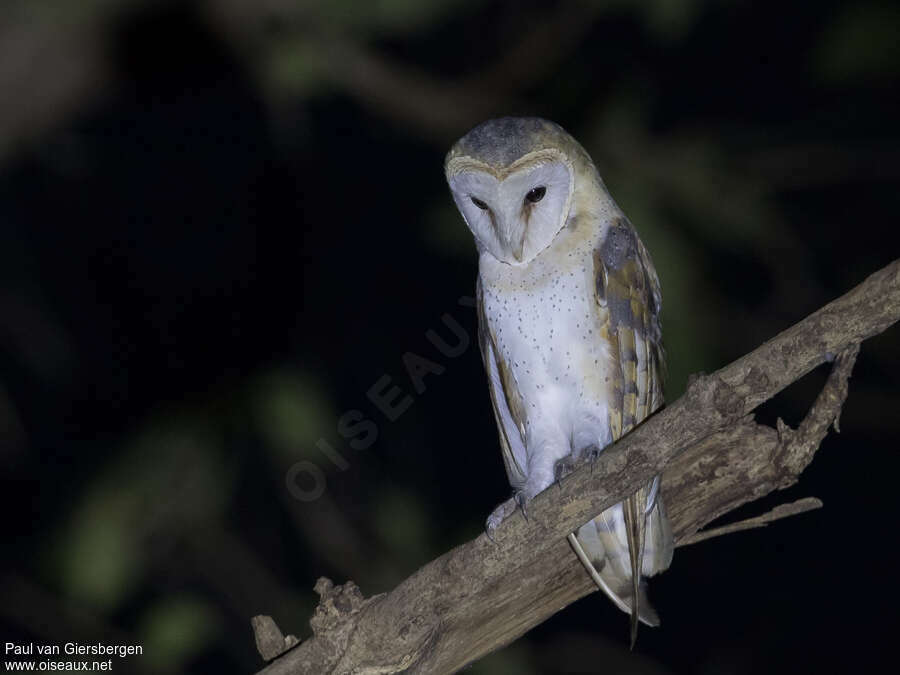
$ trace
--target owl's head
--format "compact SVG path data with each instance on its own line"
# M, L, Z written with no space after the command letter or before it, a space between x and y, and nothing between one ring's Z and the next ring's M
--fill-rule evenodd
M463 136L447 154L445 172L455 203L480 247L502 262L513 264L526 264L547 247L566 223L571 206L577 171L592 165L588 156L578 143L557 124L538 118L516 118L508 117L486 121Z

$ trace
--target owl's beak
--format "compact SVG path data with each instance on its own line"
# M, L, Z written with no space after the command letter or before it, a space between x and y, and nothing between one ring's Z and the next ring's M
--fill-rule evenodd
M527 231L527 224L524 224L514 216L508 217L502 214L495 220L492 212L491 217L491 221L502 248L505 255L511 255L516 263L522 262L524 255L524 250Z
M527 237L527 231L525 227L518 231L514 227L510 227L501 235L505 242L507 250L511 252L516 262L522 262L526 237Z
M512 248L513 256L517 262L521 262L523 258L523 255L525 239L524 233L523 231L523 236L519 240Z

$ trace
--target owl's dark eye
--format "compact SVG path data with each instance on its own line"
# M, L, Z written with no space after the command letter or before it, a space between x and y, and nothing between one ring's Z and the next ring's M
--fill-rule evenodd
M483 201L474 196L470 196L472 203L477 207L482 210L487 210L488 208L487 204Z
M540 201L544 196L546 192L546 187L542 186L539 186L534 188L528 192L525 198L527 202L532 203L536 203Z

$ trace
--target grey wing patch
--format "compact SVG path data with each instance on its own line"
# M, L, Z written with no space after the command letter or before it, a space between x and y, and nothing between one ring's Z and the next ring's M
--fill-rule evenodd
M494 343L484 311L483 296L479 282L476 291L478 318L479 342L487 376L490 396L495 416L504 464L510 483L514 489L520 488L526 481L526 452L523 439L524 409L522 401L511 374L502 361L498 359Z

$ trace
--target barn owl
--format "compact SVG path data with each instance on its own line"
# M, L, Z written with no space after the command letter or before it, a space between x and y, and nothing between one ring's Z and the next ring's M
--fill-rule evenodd
M661 406L664 359L659 325L660 285L649 254L629 221L613 201L587 152L560 125L538 118L502 118L484 122L462 137L448 153L444 168L454 202L474 237L478 253L477 300L480 344L500 440L503 461L517 503L525 514L529 500L566 474L583 457L593 458ZM595 582L620 609L631 615L632 645L639 621L658 626L659 617L647 601L642 579L668 568L672 557L673 539L659 491L658 476L623 502L607 509L570 535L569 540ZM488 537L508 514L501 505L487 519Z

